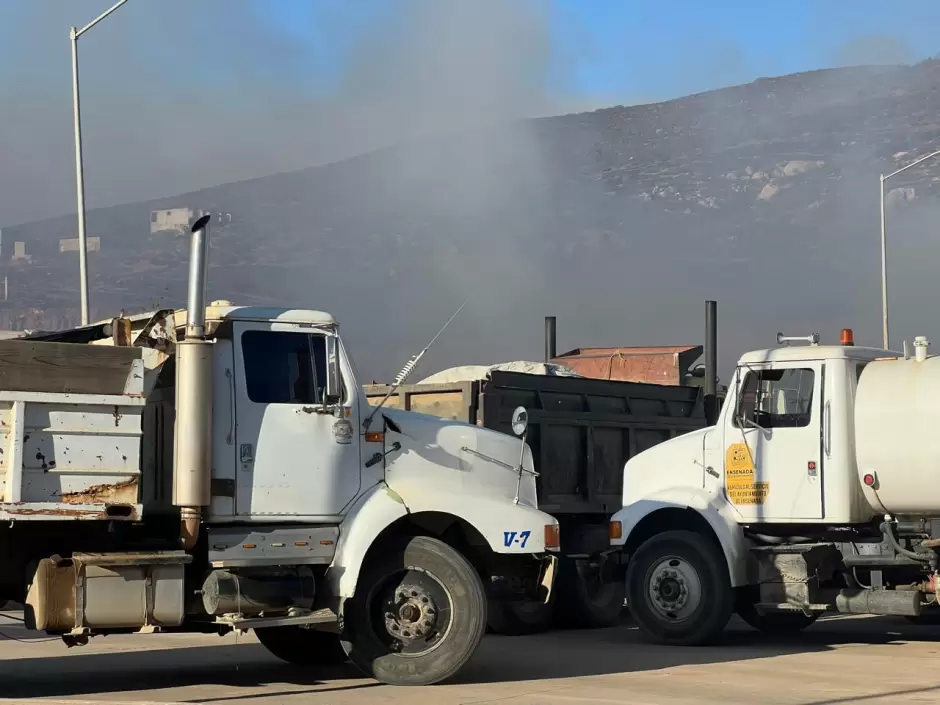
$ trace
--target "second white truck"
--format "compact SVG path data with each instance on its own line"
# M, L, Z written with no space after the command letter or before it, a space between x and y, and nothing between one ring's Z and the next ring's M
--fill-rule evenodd
M658 643L704 644L720 634L735 611L756 629L772 632L801 630L826 612L907 616L915 620L936 610L940 597L940 402L940 358L928 356L926 339L915 340L915 355L854 346L851 330L843 330L841 345L818 345L818 335L799 340L778 336L781 347L748 353L740 359L716 425L661 444L628 460L624 472L623 508L611 518L611 544L624 552L627 563L627 606L643 632Z

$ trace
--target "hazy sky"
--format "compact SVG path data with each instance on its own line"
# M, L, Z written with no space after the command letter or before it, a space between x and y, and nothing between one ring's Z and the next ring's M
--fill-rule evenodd
M80 39L87 196L90 207L174 194L204 186L318 164L423 135L465 129L496 121L663 99L773 75L844 64L914 62L940 51L934 30L940 23L940 4L934 0L910 0L901 7L881 0L788 0L784 2L673 0L669 3L610 0L132 0ZM0 0L0 226L74 210L74 179L68 26L86 24L113 0Z

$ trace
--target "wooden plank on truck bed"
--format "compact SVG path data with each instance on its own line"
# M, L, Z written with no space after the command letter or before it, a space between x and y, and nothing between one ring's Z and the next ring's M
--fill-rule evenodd
M0 340L0 391L114 395L120 395L138 385L131 384L133 374L142 374L143 367L134 363L142 358L141 348L103 346L22 340ZM140 370L134 373L135 366Z
M476 423L476 399L478 386L476 382L467 381L453 383L401 385L386 402L385 406L467 423ZM390 385L363 385L370 404L377 405L388 392Z

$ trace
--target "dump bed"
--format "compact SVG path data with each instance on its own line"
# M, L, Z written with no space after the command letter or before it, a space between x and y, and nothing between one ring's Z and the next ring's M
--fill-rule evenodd
M155 351L141 348L23 340L1 340L0 345L0 520L61 519L137 519L140 514L139 493L142 415L145 402L145 375Z
M510 421L513 408L524 405L529 413L528 443L533 451L541 509L554 514L610 514L621 506L623 466L630 457L665 440L706 425L701 387L669 386L568 377L560 377L493 371L486 380L448 384L406 385L398 389L386 405L474 424L511 434ZM386 385L367 385L366 394L374 404L389 392Z

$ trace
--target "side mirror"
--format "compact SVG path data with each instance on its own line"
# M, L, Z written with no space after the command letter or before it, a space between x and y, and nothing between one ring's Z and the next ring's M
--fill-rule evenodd
M522 406L518 406L513 412L511 422L511 427L514 434L520 437L524 435L526 432L528 424L528 416L526 408Z
M734 396L733 400L734 405L732 417L736 425L740 428L747 428L749 420L742 409L741 395L742 389L742 373L738 369L735 374L734 391Z
M326 404L335 404L341 407L343 399L338 350L339 345L337 336L326 336L327 355Z

